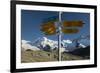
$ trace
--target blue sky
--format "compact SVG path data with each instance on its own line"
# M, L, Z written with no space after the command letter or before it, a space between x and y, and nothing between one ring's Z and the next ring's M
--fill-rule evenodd
M22 40L34 41L36 39L40 37L44 37L44 36L48 38L53 40L57 40L57 35L47 36L44 35L40 30L40 26L45 19L53 16L58 16L59 14L59 12L47 11L43 11L29 10L21 10L21 36ZM62 21L67 20L81 20L85 23L83 27L78 29L80 29L80 32L76 34L62 34L62 39L66 40L67 39L72 39L77 38L81 35L86 35L90 34L90 14L88 13L82 13L68 12L63 12L62 15Z

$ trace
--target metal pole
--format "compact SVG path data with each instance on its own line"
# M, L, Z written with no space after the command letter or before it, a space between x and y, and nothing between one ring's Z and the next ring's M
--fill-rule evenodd
M58 43L59 55L58 54L59 58L59 61L61 61L61 32L62 34L61 29L61 13L63 12L59 12L59 20L58 31L59 31L58 36Z

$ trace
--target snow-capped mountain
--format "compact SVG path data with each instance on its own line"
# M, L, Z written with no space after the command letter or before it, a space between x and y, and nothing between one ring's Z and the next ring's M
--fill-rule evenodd
M34 45L43 49L47 46L45 45L49 45L53 51L54 48L58 48L58 42L53 40L51 40L45 37L41 37L43 38L39 38L33 42L33 46ZM66 39L68 40L62 40L61 45L62 50L65 51L71 51L75 49L76 49L76 42L70 41L72 40ZM79 47L85 48L87 45L85 47L84 42L86 42L85 40L83 43L83 40L80 40L79 43Z
M46 45L48 45L52 48L50 49L55 49L53 48L58 47L57 44L58 46L58 42L56 41L51 40L46 38L47 37L42 37L44 38L40 38L34 41L33 44L34 45L39 47L42 48L46 47Z
M57 50L58 46L58 42L47 38L45 37L41 37L43 38L39 38L33 41L33 42L22 40L22 47L29 48L33 50L54 50L56 48ZM62 52L66 51L67 52L72 51L76 49L76 42L70 41L72 40L66 39L68 40L62 40L61 45L61 50ZM79 47L80 47L84 48L88 46L86 43L86 42L89 43L89 40L83 40L83 39L79 41Z
M21 44L22 50L27 50L28 49L36 51L41 49L37 48L39 47L33 46L29 43L32 43L30 41L22 40L22 46Z

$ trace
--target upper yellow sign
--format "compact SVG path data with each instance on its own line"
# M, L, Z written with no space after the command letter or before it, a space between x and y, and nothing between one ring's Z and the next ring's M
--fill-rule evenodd
M82 27L84 23L81 21L64 21L62 25L64 26L62 27Z

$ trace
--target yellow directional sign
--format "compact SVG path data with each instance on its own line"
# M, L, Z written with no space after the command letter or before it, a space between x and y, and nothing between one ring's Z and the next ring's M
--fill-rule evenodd
M45 35L51 35L56 34L56 28L54 24L55 23L45 23L47 24L42 24L41 27L41 31L43 31Z
M63 27L82 27L84 23L81 21L64 21L63 23Z
M76 28L68 28L70 29L66 28L63 28L62 31L63 33L68 34L78 33L80 31Z
M46 30L50 31L54 29L55 29L55 27L54 23L45 23L47 24L42 24L41 27L41 31L48 31Z
M71 28L74 27L82 27L83 26L83 22L81 21L64 21L63 24L63 28L61 29L62 33L69 34L78 33L79 31L79 29L77 28ZM40 30L46 35L53 35L57 33L56 31L57 29L54 22L48 22L46 23L45 23L41 25L41 29ZM64 28L66 27L72 27L70 28Z

